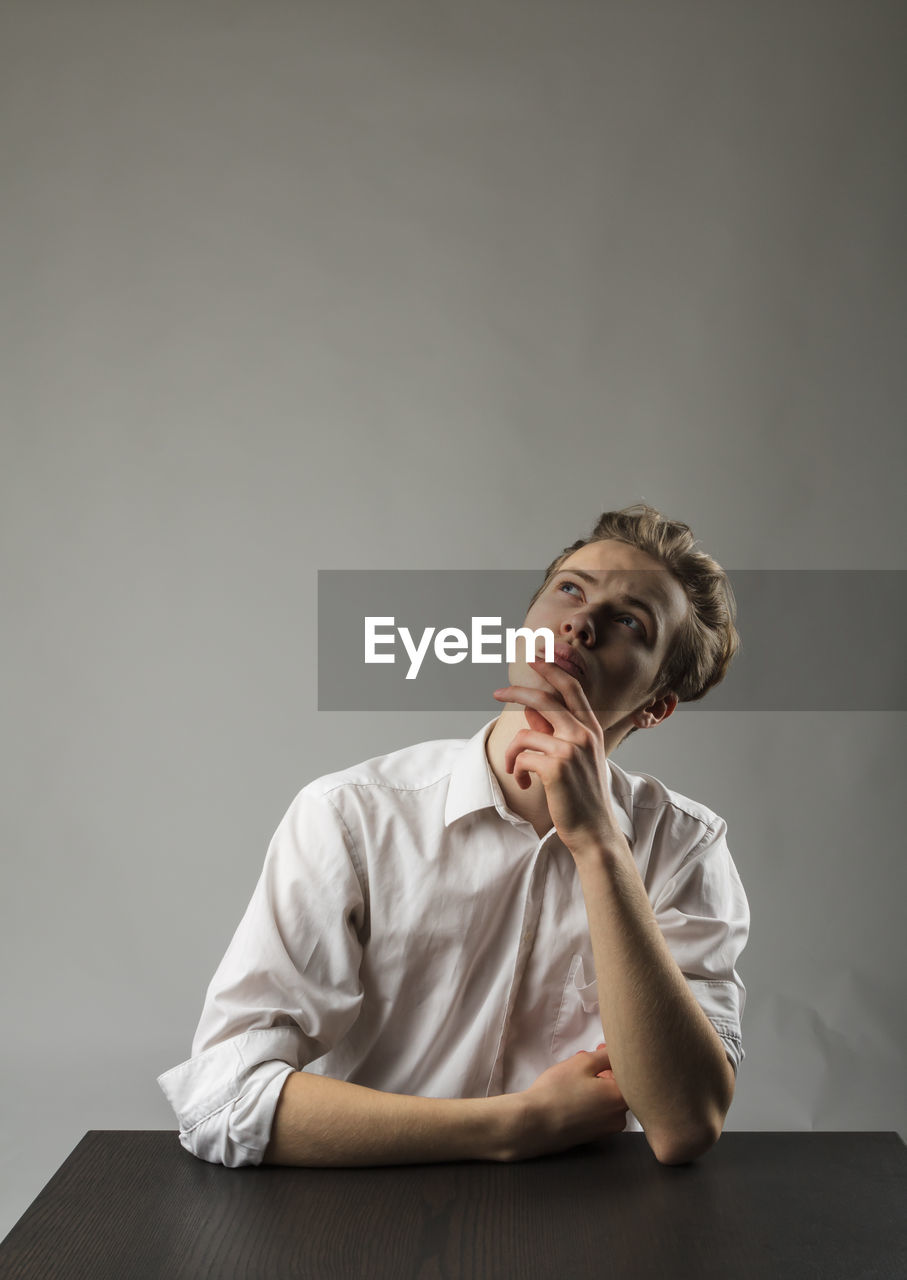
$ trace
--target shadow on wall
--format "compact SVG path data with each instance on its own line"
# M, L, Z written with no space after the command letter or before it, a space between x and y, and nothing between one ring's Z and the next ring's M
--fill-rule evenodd
M893 984L853 969L845 969L830 977L812 1005L796 995L751 995L744 1014L744 1041L748 1055L741 1069L741 1081L760 1118L759 1128L785 1130L845 1130L862 1129L907 1132L907 1114L891 1111L889 1099L903 1096L904 1054L890 1028L891 1010L898 1007L898 994Z

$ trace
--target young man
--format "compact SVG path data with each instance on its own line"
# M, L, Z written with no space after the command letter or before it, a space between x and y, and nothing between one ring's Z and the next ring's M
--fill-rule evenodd
M628 732L654 727L722 679L737 646L732 593L721 567L696 548L689 528L643 506L604 514L593 531L554 560L529 608L525 625L555 633L555 661L512 662L499 716L471 739L424 743L316 780L297 796L274 836L253 899L212 982L189 1060L159 1078L180 1120L183 1146L214 1162L332 1165L526 1158L641 1125L658 1161L678 1164L698 1157L718 1139L734 1092L744 991L734 967L749 930L747 901L725 842L725 824L712 812L646 776L624 773L609 758Z

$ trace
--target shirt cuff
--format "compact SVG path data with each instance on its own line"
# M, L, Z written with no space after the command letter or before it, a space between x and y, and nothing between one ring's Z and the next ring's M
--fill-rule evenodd
M181 1144L199 1158L231 1167L261 1163L268 1143L277 1101L287 1075L298 1067L298 1033L288 1027L252 1030L208 1049L159 1076L157 1081L179 1119Z
M740 1019L741 994L736 982L728 980L711 980L687 978L687 982L698 1002L722 1041L728 1058L736 1074L738 1068L744 1057Z

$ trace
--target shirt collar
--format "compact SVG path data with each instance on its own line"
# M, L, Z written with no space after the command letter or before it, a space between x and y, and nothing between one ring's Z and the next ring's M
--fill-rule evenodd
M450 773L444 816L445 826L449 826L459 818L487 807L495 807L502 818L511 822L518 821L508 808L499 784L492 771L485 752L485 742L496 718L482 727L462 748ZM609 785L613 811L621 830L632 845L634 830L627 797L616 790L615 771L609 768Z

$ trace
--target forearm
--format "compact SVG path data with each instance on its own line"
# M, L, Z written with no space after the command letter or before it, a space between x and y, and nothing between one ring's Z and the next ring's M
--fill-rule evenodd
M264 1161L277 1164L337 1166L419 1163L476 1159L506 1161L528 1158L609 1136L624 1129L627 1105L614 1080L606 1051L582 1052L547 1069L528 1088L514 1094L474 1099L440 1099L391 1094L304 1072L293 1072L287 1077L278 1102Z
M440 1099L387 1093L311 1073L293 1072L288 1076L277 1105L264 1162L287 1165L338 1166L415 1163L477 1159L502 1160L514 1157L513 1137L519 1124L519 1102L515 1095L472 1099Z
M603 1029L617 1082L629 1106L639 1120L657 1157L665 1163L678 1163L700 1155L717 1140L733 1096L735 1077L719 1037L692 994L662 935L627 844L609 849L598 848L577 858L593 948Z

